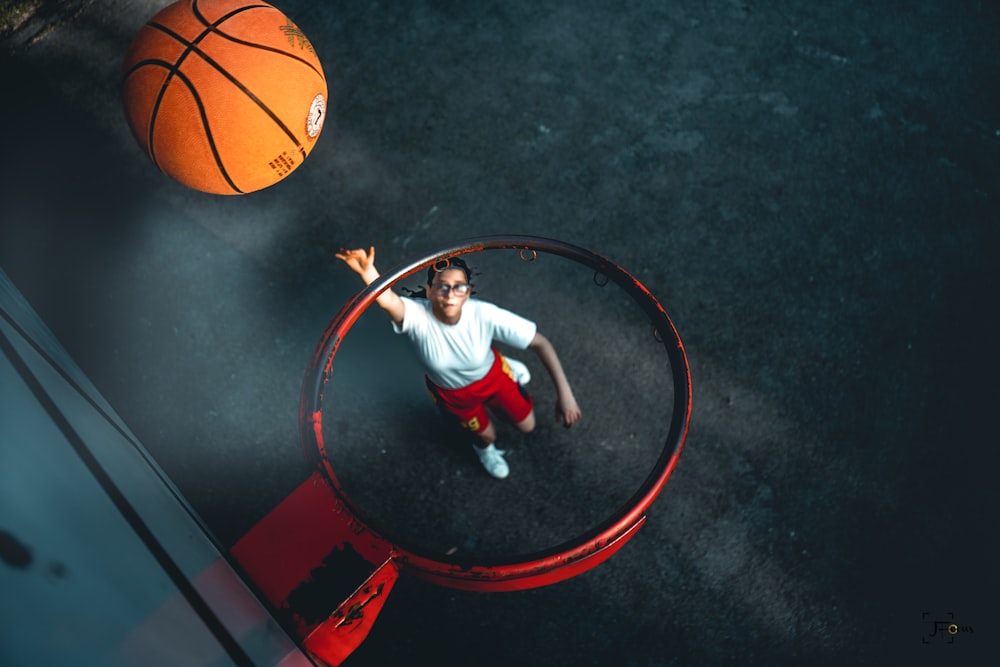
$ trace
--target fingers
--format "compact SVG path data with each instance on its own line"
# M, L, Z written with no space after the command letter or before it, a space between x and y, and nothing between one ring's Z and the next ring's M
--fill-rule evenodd
M576 405L566 408L557 408L556 413L556 421L560 422L567 428L569 428L576 424L582 417L582 413Z
M354 258L363 259L370 261L374 261L375 251L374 246L368 246L370 247L366 250L362 248L352 249L339 248L341 249L335 253L335 257L342 259Z
M335 257L343 261L353 268L354 267L362 268L366 265L372 265L374 256L374 248L371 246L367 252L363 249L345 249L341 248L339 252L335 253Z

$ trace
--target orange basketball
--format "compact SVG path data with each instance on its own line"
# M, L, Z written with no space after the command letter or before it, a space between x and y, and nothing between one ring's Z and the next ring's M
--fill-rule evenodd
M243 194L271 186L295 170L312 150L325 121L327 87L321 64L305 34L280 11L269 4L252 0L180 0L160 11L136 34L123 63L123 102L128 124L146 154L164 173L195 189L216 194Z

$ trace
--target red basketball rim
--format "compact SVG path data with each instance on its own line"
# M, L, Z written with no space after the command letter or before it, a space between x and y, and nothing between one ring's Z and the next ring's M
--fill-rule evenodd
M647 509L662 490L676 465L686 439L691 413L692 384L687 358L679 334L662 306L640 282L617 264L588 250L564 242L541 237L504 235L472 238L443 247L391 269L345 304L326 328L306 374L300 402L300 437L305 455L321 472L357 523L359 535L392 544L392 557L401 569L420 578L453 588L483 591L521 590L559 582L591 569L618 551L645 521ZM514 249L534 257L537 251L558 255L586 265L599 275L616 283L645 311L668 355L674 390L671 422L663 449L649 475L626 503L601 524L555 547L512 558L496 558L484 564L468 557L435 554L391 537L367 521L363 512L353 504L337 478L327 455L322 429L323 389L332 376L333 359L348 330L384 290L425 268L454 256L493 249Z

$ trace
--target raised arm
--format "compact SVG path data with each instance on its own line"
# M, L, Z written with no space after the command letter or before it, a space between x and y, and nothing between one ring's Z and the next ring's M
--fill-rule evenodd
M529 346L537 355L551 376L557 390L556 418L568 428L580 420L582 414L574 396L559 359L553 346L549 340L537 331Z
M374 264L375 250L371 245L366 253L365 249L342 250L334 255L343 262L362 278L367 286L379 278L379 274ZM400 297L391 289L387 289L380 294L376 302L389 316L395 324L402 324L404 316L405 306Z

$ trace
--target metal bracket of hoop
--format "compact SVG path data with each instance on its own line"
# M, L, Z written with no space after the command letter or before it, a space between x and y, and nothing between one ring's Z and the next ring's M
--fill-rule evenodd
M645 512L658 495L676 466L686 438L691 412L692 386L688 362L679 334L662 306L644 286L620 266L588 250L564 242L541 237L501 235L471 238L433 251L389 270L346 304L329 324L314 354L304 381L300 403L300 436L306 457L316 464L359 528L393 545L393 559L402 570L434 583L459 589L483 591L521 590L559 582L595 567L619 550L645 521ZM387 289L428 266L444 271L453 256L493 249L514 249L522 261L534 262L539 251L554 254L581 263L595 271L594 282L600 287L613 280L644 310L653 325L656 341L663 344L668 354L674 387L671 423L663 449L653 469L637 492L614 514L592 530L555 547L518 558L482 565L463 558L450 558L396 542L360 518L365 515L352 504L336 476L327 456L322 428L323 388L332 376L333 359L342 340L361 314Z

